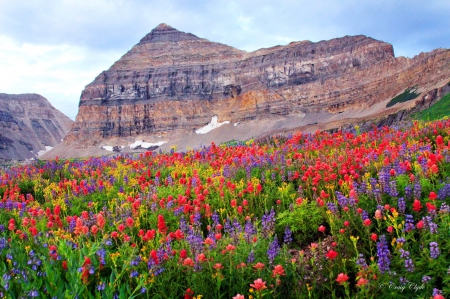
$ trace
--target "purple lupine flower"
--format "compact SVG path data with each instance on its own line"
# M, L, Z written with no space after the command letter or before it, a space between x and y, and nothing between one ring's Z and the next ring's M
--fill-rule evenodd
M231 221L227 218L224 223L224 232L228 234L231 234L232 232L232 230Z
M408 214L406 214L405 217L405 226L404 231L407 232L408 232L415 229L414 220L412 215Z
M399 197L401 198L398 198L398 209L400 213L405 213L406 207L406 203L403 197Z
M269 260L269 264L273 264L273 262L276 257L277 256L280 249L280 248L277 237L275 236L273 241L270 243L268 248L267 253Z
M390 182L390 175L389 173L385 168L378 173L378 179L381 189L384 193L390 194L391 189Z
M426 276L426 275L422 277L422 283L426 283L425 284L429 282L429 280L430 282L432 278L430 276Z
M435 259L440 255L440 251L437 243L436 242L432 242L429 244L430 248L430 257L434 259Z
M287 172L288 176L288 181L292 181L293 180L292 175L292 171L289 171Z
M297 192L300 197L303 197L303 190L301 186L299 186Z
M39 292L36 290L31 290L28 295L31 297L37 297L39 296Z
M433 297L438 295L442 295L442 291L436 288L434 288L432 294Z
M106 260L105 262L106 256L106 250L102 248L98 249L100 250L97 250L96 254L99 258L101 266L102 265L106 265Z
M290 244L292 241L292 232L289 227L290 226L286 226L284 233L284 243L286 244Z
M142 259L141 256L137 255L139 256L136 256L131 262L130 260L130 265L134 267L137 266L138 266Z
M202 252L203 246L203 238L201 234L202 233L197 233L191 230L188 233L187 237L186 235L186 240L190 245L194 256L195 256L199 253Z
M153 273L156 277L157 276L161 274L165 269L164 267L160 267L156 269ZM144 291L145 293L145 290Z
M182 206L179 207L173 210L174 215L177 216L178 216L183 213L184 209L184 207Z
M2 250L7 247L7 245L6 238L0 238L0 254Z
M266 238L273 234L275 229L275 212L273 208L273 206L271 210L269 213L265 213L262 217L261 219L262 223L262 233L264 238Z
M359 186L358 193L365 194L367 193L367 184L364 182L362 182Z
M172 200L168 202L166 206L167 209L171 209L174 203L174 201Z
M244 229L244 239L248 242L250 242L251 239L256 232L252 223L251 220L247 220Z
M450 213L450 206L445 203L442 203L442 204L439 210L440 213ZM1 228L0 231L1 233Z
M387 236L383 235L379 237L379 242L377 242L377 252L378 260L377 264L379 269L381 273L384 273L390 270L390 252L388 248L388 244L386 240L386 237Z
M405 249L400 249L400 253L401 253L400 257L404 259L404 265L407 272L412 272L414 271L414 267L412 259L410 258L410 254L409 252L404 250Z
M339 206L343 207L342 208L348 205L348 200L341 192L337 191L335 193Z
M189 230L189 225L187 223L185 217L184 219L184 215L182 215L180 219L180 229L183 233L187 234Z
M356 264L358 265L365 270L369 269L368 268L368 266L365 259L363 254L359 254L357 261L356 259Z
M410 199L412 199L413 193L413 189L411 185L407 185L404 189L405 194L405 198L409 200Z
M424 223L424 228L429 229L429 230L431 234L435 234L439 232L437 231L438 225L433 222L431 217L430 216L426 216L422 218L422 220Z
M238 234L242 232L242 227L238 220L236 219L238 218L234 218L233 223L234 230L235 230L237 234L238 232Z
M363 221L367 219L369 219L369 215L367 211L363 210L361 214L362 219Z
M100 284L95 288L99 291L101 291L105 290L106 286L106 284L102 282L100 282Z
M401 237L396 239L396 243L399 244L403 245L406 241L405 238Z
M172 186L173 184L173 179L171 175L169 174L167 178L167 182L169 186Z
M396 182L397 181L394 180L390 181L389 186L390 186L388 194L393 197L397 197L398 196L397 185L396 187Z
M249 264L253 263L255 259L254 254L254 253L253 249L252 249L249 254L247 258L247 263Z
M439 188L438 195L438 199L443 200L444 200L449 197L450 197L450 184L445 184L440 190Z
M338 213L338 209L336 205L332 202L327 202L327 207L329 211L333 214L337 214Z
M421 196L422 188L420 183L417 179L414 184L413 191L414 198L421 198Z
M230 178L231 176L230 170L230 166L228 164L223 167L222 175L226 178Z
M193 218L193 224L194 226L198 226L198 228L201 224L200 219L201 221L201 215L199 211L196 211Z

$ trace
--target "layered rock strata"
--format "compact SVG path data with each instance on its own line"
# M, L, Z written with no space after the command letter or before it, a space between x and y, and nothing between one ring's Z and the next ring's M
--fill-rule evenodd
M37 157L39 151L45 151L47 147L52 147L60 143L72 125L73 121L51 105L47 99L37 94L8 94L0 93L0 159L23 160Z
M349 36L315 43L307 41L293 42L285 46L277 46L248 53L223 44L212 42L189 33L181 32L163 23L155 28L108 70L103 72L91 83L82 92L75 124L64 143L80 146L98 145L144 137L150 140L156 136L170 137L176 135L195 134L195 130L205 125L216 114L219 122L228 121L232 124L273 120L302 119L310 115L322 115L326 118L341 114L350 116L353 110L366 111L377 105L381 107L374 114L383 108L379 104L414 86L422 93L446 84L450 79L450 50L440 49L411 58L395 57L393 48L390 44L364 36Z

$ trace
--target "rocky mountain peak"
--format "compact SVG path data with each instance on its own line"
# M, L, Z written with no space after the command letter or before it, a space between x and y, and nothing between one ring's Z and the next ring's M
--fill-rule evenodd
M193 34L182 32L164 23L161 23L143 38L141 39L140 43L144 43L151 42L155 43L160 42L177 42L189 40L199 40L201 39Z
M386 107L387 103L395 96L414 86L424 94L440 88L450 80L450 50L443 49L421 54L411 59L402 57L396 58L391 44L361 35L349 36L316 42L303 41L247 52L188 33L182 32L166 24L160 24L124 55L108 70L103 72L83 90L75 123L58 151L54 150L52 155L67 156L66 150L75 145L79 147L100 149L100 146L124 146L138 140L153 143L166 142L162 147L176 144L179 148L194 147L213 141L219 142L252 138L286 130L311 128L311 130L336 128L345 123L372 118L388 113L403 106ZM205 134L200 128L220 123L224 125Z
M60 143L65 134L69 131L73 121L51 105L47 99L37 94L8 94L0 93L0 160L5 159L23 160L36 157L41 152Z

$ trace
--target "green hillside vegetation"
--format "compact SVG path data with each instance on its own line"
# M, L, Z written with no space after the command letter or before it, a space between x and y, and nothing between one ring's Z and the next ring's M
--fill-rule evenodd
M420 112L413 115L413 118L416 119L427 121L429 121L441 119L446 116L450 116L450 93L449 93L430 107Z
M417 93L417 88L415 87L411 87L413 88L408 88L401 94L393 98L386 106L387 108L392 106L398 103L405 102L414 99L421 94L419 93Z

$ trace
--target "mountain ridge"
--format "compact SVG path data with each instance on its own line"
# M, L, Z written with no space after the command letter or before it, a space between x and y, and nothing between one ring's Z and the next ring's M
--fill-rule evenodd
M282 128L301 128L310 124L308 118L317 114L317 124L348 117L350 122L359 115L373 118L388 111L394 112L412 103L399 104L389 109L380 104L388 101L406 89L415 86L424 94L446 84L450 79L450 50L439 49L410 58L395 57L392 45L363 35L349 36L316 42L304 41L292 42L285 46L277 46L248 52L182 32L166 24L160 24L142 39L108 69L104 71L85 87L80 98L79 111L72 129L65 140L65 146L96 147L109 143L122 146L138 139L145 139L152 142L160 138L167 139L167 146L184 136L209 142L214 141L213 132L200 137L194 132L209 122L216 114L219 122L229 121L233 126L224 126L230 139L236 139L243 135L235 124L245 124L261 134L260 126L265 126L265 133Z
M73 121L51 105L47 99L38 94L10 94L0 93L0 159L11 160L23 160L37 157L39 152L48 149L45 147L53 147L60 143L72 125Z

